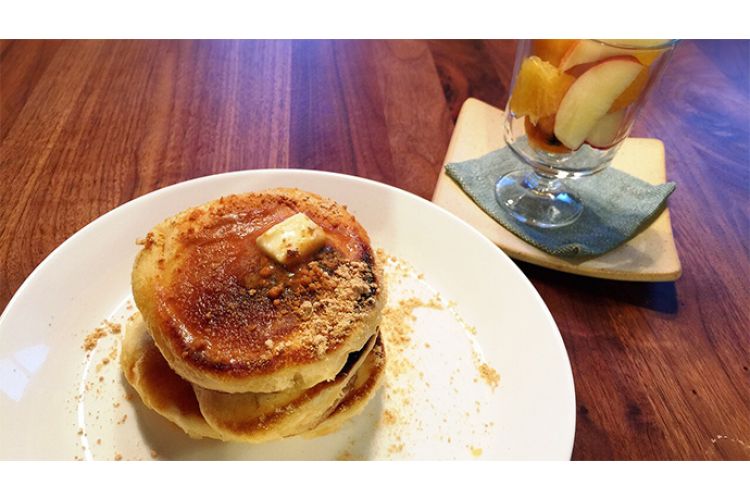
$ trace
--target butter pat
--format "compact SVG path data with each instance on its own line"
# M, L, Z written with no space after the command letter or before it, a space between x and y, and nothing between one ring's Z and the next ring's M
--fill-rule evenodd
M282 265L305 258L320 249L325 244L326 235L323 229L303 213L298 213L271 227L256 239L256 243L264 253Z

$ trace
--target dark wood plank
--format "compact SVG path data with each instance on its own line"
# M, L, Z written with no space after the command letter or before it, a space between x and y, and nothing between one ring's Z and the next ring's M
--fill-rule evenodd
M18 114L27 101L31 93L42 76L60 46L60 42L31 40L27 41L14 41L10 40L5 42L0 49L0 141L4 139Z
M664 360L680 388L684 403L682 419L671 423L674 438L685 436L683 455L693 458L750 458L750 448L740 446L750 432L750 375L748 371L750 318L747 308L740 305L750 303L747 280L750 275L750 233L748 223L750 171L750 85L748 74L747 42L700 42L686 41L678 47L663 80L645 108L634 133L662 138L666 147L668 176L679 184L670 202L677 245L686 271L677 285L680 306L672 320L654 322L672 343ZM730 438L712 443L717 435ZM745 80L744 88L736 83L738 77Z
M503 98L497 107L504 108L510 93L511 80L515 59L515 54L517 47L517 41L513 40L489 40L483 42L486 51L489 55L491 64L493 65L500 79L503 83Z
M500 74L495 70L499 67L487 63L492 60L492 55L500 52L504 54L503 60L513 60L513 45L506 43L488 43L477 40L469 41L459 41L431 40L429 44L442 84L445 97L450 109L452 118L455 121L463 103L468 97L474 97L497 107L503 107L508 94L509 75Z
M352 173L388 183L426 197L430 197L450 138L451 124L430 52L424 42L390 41L356 41L338 44L328 41L299 41L294 43L293 56L291 145L291 164L298 167Z
M424 42L406 41L389 41L377 43L376 59L379 69L379 82L383 96L384 113L388 129L388 140L393 160L394 185L426 198L431 198L452 131L452 124L431 53Z

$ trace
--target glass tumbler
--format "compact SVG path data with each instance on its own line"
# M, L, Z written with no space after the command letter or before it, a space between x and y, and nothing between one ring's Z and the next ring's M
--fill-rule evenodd
M564 180L596 174L608 166L624 139L628 136L639 111L653 86L660 77L677 40L557 40L527 40L519 42L504 126L505 142L527 166L500 178L495 185L496 201L517 219L532 226L550 228L565 226L576 220L585 208L571 183Z

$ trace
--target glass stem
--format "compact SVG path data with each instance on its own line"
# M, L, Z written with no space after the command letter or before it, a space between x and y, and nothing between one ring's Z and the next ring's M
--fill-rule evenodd
M562 184L557 178L544 175L532 170L525 177L523 183L526 188L540 194L555 193L561 191Z

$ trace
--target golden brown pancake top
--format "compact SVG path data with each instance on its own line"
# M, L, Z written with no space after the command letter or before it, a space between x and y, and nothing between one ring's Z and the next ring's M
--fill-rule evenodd
M156 292L156 308L173 347L183 359L204 370L235 375L270 373L282 366L300 364L317 359L336 349L346 336L348 325L372 306L380 285L373 269L374 260L367 233L342 207L323 198L308 194L287 196L284 190L275 190L274 194L262 193L225 197L211 204L194 209L172 220L170 231L176 231L177 253L169 262L159 261L159 266L165 276ZM277 264L260 251L254 240L269 228L298 212L303 212L326 232L328 242L321 250L308 258L288 267ZM143 249L165 243L150 232Z

